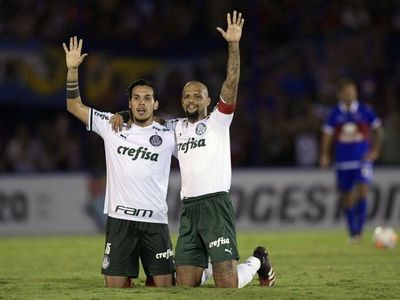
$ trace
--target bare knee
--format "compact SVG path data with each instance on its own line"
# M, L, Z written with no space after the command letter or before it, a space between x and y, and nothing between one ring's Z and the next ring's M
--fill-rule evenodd
M167 274L165 275L157 275L153 276L154 284L155 287L171 287L173 284L173 278L172 274Z
M212 264L213 268L213 275L215 283L215 286L219 288L237 288L238 286L237 266L237 262L236 260L232 260L230 261L226 261L218 263L214 263Z
M191 266L177 266L176 269L176 284L179 286L198 287L201 283L201 279L203 271L203 268L199 267Z
M132 282L130 278L123 276L111 276L105 275L105 283L106 287L111 288L127 288L131 287L131 282Z

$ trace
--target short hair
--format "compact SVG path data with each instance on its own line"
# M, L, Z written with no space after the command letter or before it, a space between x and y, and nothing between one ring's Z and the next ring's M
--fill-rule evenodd
M206 92L207 96L209 96L209 93L208 88L203 82L197 81L191 81L187 82L184 86L184 87L182 91L183 92L185 88L189 85L194 84L200 85Z
M338 90L342 90L343 88L347 86L352 85L356 86L356 83L354 79L347 77L348 78L343 78L339 79L337 86L338 86Z
M137 86L149 86L153 91L153 99L159 101L159 94L158 90L153 83L147 80L143 79L139 79L129 84L129 85L127 89L127 94L129 98L129 102L131 100L132 96L132 90Z

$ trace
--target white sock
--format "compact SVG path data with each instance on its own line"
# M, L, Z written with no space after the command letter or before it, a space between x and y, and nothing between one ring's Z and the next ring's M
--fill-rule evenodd
M199 285L204 285L209 278L213 275L212 265L209 261L207 268L203 270L201 281L201 284Z
M259 269L261 265L261 263L259 259L253 256L250 256L246 261L238 265L237 264L238 284L238 288L242 288L252 281L253 278L256 273Z

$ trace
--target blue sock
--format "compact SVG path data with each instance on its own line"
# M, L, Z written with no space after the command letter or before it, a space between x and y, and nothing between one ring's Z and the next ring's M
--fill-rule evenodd
M356 214L356 210L354 206L347 208L345 208L345 213L347 221L348 231L349 229L350 236L355 236L357 233Z
M365 198L360 198L357 203L356 206L357 223L356 230L356 234L361 234L363 230L364 225L366 221L367 215L367 202Z

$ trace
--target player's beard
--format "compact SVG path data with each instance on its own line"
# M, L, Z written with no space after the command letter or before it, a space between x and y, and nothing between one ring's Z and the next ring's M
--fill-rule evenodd
M198 120L200 116L199 110L194 111L192 112L188 112L186 109L185 114L186 112L186 117L190 120Z

